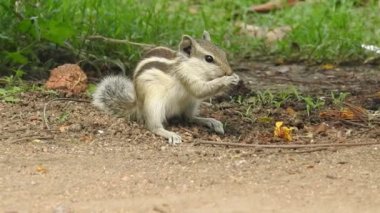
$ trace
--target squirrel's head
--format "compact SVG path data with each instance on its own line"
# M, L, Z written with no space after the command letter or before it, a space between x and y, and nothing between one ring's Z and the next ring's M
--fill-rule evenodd
M190 36L186 35L183 36L179 48L180 55L183 60L181 61L184 63L194 71L198 74L201 75L209 80L226 75L232 75L232 70L227 60L226 53L218 47L211 43L210 34L205 30L202 37L203 38L198 40L194 39Z

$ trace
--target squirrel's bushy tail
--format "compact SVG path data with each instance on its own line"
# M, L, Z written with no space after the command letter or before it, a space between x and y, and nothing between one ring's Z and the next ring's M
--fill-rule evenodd
M132 82L129 78L122 76L108 76L103 79L97 86L96 90L93 94L93 99L92 104L108 113L130 118L135 117L136 111L136 95L134 87Z

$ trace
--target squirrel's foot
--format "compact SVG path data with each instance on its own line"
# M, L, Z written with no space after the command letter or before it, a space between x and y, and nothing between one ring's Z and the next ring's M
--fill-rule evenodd
M173 132L171 132L171 134L168 138L168 142L170 145L174 145L179 144L182 142L181 136L180 136L177 134Z
M172 145L180 144L182 142L181 138L182 137L177 134L173 132L166 130L165 129L161 127L162 128L150 128L150 130L154 133L167 139L168 139L168 143Z
M209 122L208 120L209 124L208 123L209 128L213 129L216 133L220 134L224 134L224 130L222 122L221 122L217 120L212 118L208 118Z
M206 126L210 128L211 129L213 129L216 133L220 134L224 134L224 130L222 122L219 121L215 119L211 118L206 118L196 117L192 119L195 122Z

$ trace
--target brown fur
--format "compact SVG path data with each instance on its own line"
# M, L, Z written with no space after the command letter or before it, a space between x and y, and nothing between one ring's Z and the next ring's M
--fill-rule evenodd
M165 47L157 47L148 51L144 54L144 58L155 57L160 57L168 59L172 59L176 58L176 51L170 49Z
M135 74L134 77L135 79L143 73L145 71L154 68L161 70L163 72L169 72L171 69L171 67L174 66L166 63L154 61L147 63L142 66L139 70L135 70Z

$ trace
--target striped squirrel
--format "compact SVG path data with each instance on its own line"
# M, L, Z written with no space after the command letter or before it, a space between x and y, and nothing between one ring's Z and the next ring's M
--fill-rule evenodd
M156 47L148 51L145 56L137 65L134 71L133 80L123 76L109 76L104 78L98 85L93 97L92 103L97 107L109 113L143 121L149 130L158 135L167 138L170 144L176 144L181 143L181 137L176 133L166 130L163 125L169 118L176 116L181 116L187 119L188 121L206 126L212 129L219 134L224 134L223 124L218 120L211 118L206 118L197 116L197 112L200 104L203 100L221 92L231 85L236 85L239 80L239 76L234 74L228 63L225 52L213 44L212 45L209 33L205 31L201 39L197 40L187 35L182 36L182 40L179 45L179 50L175 51L165 47Z

